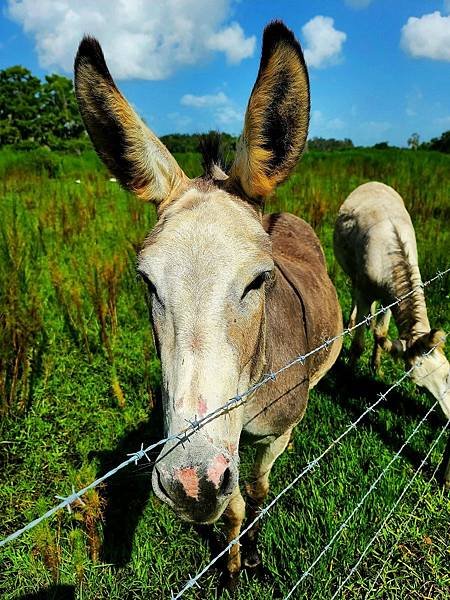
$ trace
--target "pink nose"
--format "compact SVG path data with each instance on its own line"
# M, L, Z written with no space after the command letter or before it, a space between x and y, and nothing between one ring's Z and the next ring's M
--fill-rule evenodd
M177 469L175 472L175 477L182 485L185 492L187 496L198 500L199 490L199 477L197 473L197 469L193 467L187 467L185 468Z
M220 454L214 458L210 466L207 471L207 476L208 480L212 482L215 487L218 488L220 484L225 471L228 467L230 461L222 454Z

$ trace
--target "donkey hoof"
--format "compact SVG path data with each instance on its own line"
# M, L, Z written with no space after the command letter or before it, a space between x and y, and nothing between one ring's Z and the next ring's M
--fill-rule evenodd
M220 579L219 590L220 592L226 590L227 590L232 597L237 590L239 583L239 577L240 571L234 572L233 573L227 570L223 571Z
M245 567L249 569L254 569L260 565L261 564L261 560L259 555L257 551L255 550L252 551L245 555L243 562Z

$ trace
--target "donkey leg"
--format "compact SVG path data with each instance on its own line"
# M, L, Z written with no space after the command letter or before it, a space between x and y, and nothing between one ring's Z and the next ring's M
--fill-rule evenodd
M351 346L350 351L351 356L349 365L354 366L364 350L365 346L365 337L366 327L363 325L356 329L354 335ZM356 299L356 307L358 319L361 319L369 314L370 310L370 302L359 292L357 292Z
M374 344L371 363L372 370L376 373L379 369L381 360L382 352L382 347L380 343L380 339L386 337L388 333L389 325L391 317L391 311L387 309L387 311L379 315L376 321L374 329Z
M240 491L239 486L236 486L224 514L226 521L226 535L228 544L239 535L242 524L245 517L245 502ZM233 581L237 579L241 566L241 561L240 544L236 543L230 549L227 562L227 569L231 585L233 585Z
M352 305L350 313L350 315L348 323L348 327L351 328L356 324L357 313L356 294L355 288L353 285L352 290Z
M248 498L248 522L253 521L262 507L264 501L269 491L269 476L273 465L276 460L284 451L290 439L292 429L290 429L270 443L259 448L257 454L251 478L246 487ZM245 554L244 563L246 567L253 568L259 564L260 560L257 549L257 545L261 522L259 519L246 535L245 544Z

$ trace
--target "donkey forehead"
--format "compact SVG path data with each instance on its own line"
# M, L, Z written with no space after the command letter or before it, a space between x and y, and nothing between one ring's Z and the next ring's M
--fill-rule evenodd
M221 277L251 276L254 271L269 270L273 267L270 239L253 210L223 191L203 192L192 188L183 194L163 216L145 242L138 258L138 268L146 273L151 279L174 274L178 277L190 277L195 274L211 275L220 273Z

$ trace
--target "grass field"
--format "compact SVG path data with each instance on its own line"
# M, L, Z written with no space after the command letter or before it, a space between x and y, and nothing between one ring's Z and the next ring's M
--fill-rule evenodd
M135 275L135 250L155 221L155 211L122 191L91 152L78 157L43 152L15 153L3 150L0 154L0 410L0 538L13 531L57 503L55 496L69 494L124 459L125 455L160 437L155 406L161 374L152 344L143 287ZM31 598L128 599L169 598L212 557L208 540L178 518L151 493L150 468L142 464L122 471L69 512L65 511L0 550L0 596L2 600ZM264 522L260 546L269 577L265 583L243 572L238 599L282 598L324 547L432 404L432 400L406 380L306 477L275 506ZM337 210L347 194L359 184L376 178L395 187L404 198L415 225L423 279L450 265L450 156L430 152L351 150L332 153L307 153L289 181L267 202L267 211L288 210L308 220L320 236L346 317L349 309L349 286L332 255L332 229ZM345 586L341 598L448 599L450 592L450 495L431 477L449 437L445 434L388 524ZM272 470L271 498L403 373L401 366L384 357L384 378L374 378L368 370L368 349L357 372L350 372L346 362L349 339L338 363L312 394L304 421L297 427L292 443ZM329 599L347 574L420 463L444 423L441 413L434 412L294 596L311 600ZM445 277L426 289L431 325L450 331L449 299L450 279ZM186 598L218 598L218 573L213 568ZM199 157L193 154L177 156L189 176L199 173ZM253 452L250 447L242 452L244 474ZM392 559L382 566L392 547ZM379 569L381 575L369 591ZM397 542L399 527L406 525Z

